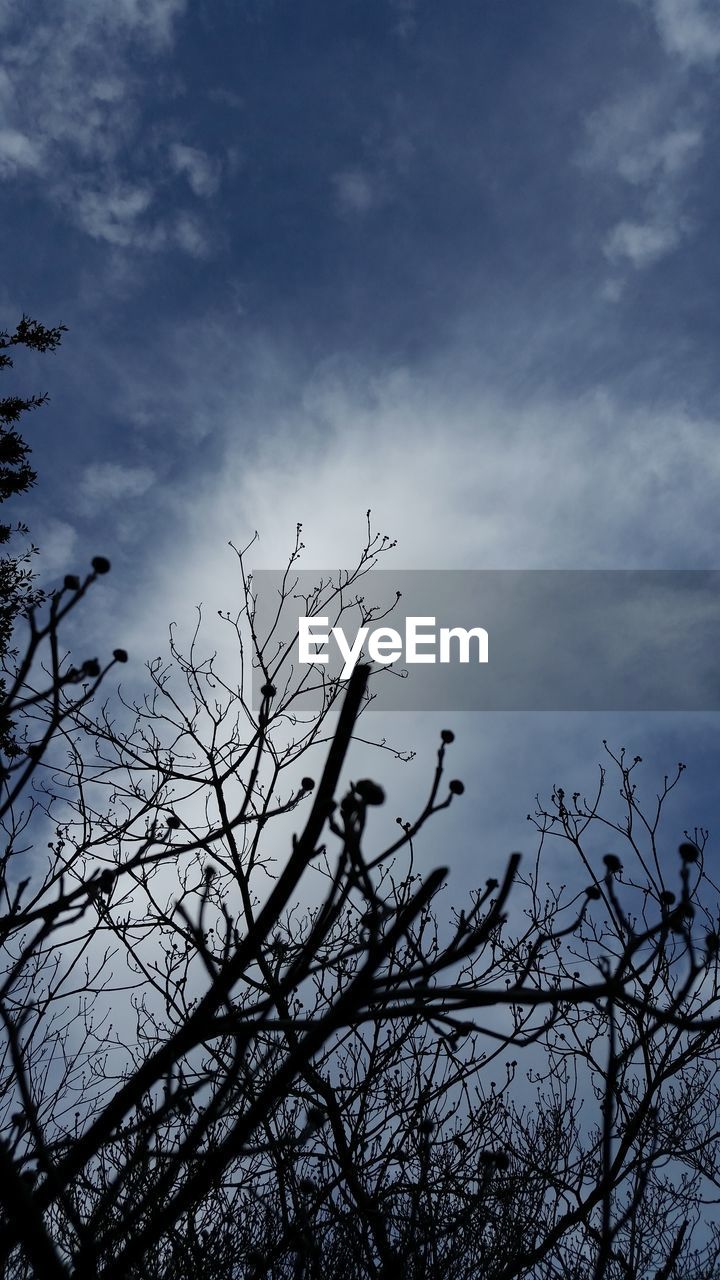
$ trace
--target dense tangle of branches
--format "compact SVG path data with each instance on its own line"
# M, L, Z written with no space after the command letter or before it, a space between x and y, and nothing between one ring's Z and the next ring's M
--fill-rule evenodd
M439 918L447 866L420 874L418 844L464 788L446 772L454 734L443 729L426 802L383 849L372 842L385 787L367 778L339 786L372 685L368 666L358 665L346 688L321 679L322 711L307 718L297 708L304 687L276 636L258 636L244 552L238 553L244 608L226 621L237 639L239 683L228 684L195 635L186 656L171 634L171 661L149 663L150 693L100 702L100 685L126 652L73 666L61 646L61 627L109 564L99 556L84 581L69 575L40 618L31 610L28 649L8 671L5 713L16 725L20 750L2 764L0 1028L0 1268L4 1276L135 1278L444 1277L709 1280L720 1275L720 1236L706 1215L717 1184L718 923L716 891L704 870L705 831L685 832L678 859L666 857L660 825L662 805L682 774L666 780L651 818L642 813L634 784L641 761L607 751L620 783L621 817L604 815L605 770L594 800L556 790L534 815L541 851L527 874L513 853L449 920ZM389 543L369 534L355 571L317 593L316 612L366 606L353 590ZM543 848L556 836L574 850L570 887L540 889ZM591 845L598 828L625 850L599 859ZM246 691L248 658L264 682L258 711ZM300 529L282 591L292 592ZM300 764L323 756L317 782Z

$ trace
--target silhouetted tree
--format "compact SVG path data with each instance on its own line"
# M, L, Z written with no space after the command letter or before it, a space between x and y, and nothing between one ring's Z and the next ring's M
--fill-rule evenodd
M246 550L237 554L244 601L237 615L223 615L238 641L238 683L229 683L195 634L186 655L171 631L170 662L151 661L149 692L96 705L101 681L126 653L72 667L58 644L59 627L108 565L100 556L83 582L70 575L51 600L44 623L30 612L30 643L7 695L7 713L19 719L22 753L4 762L3 820L0 1120L0 1255L4 1276L135 1278L444 1277L709 1280L720 1275L718 1229L696 1230L717 1180L718 892L704 868L705 831L685 833L677 864L662 857L659 825L663 802L681 775L666 781L654 816L644 816L634 788L638 760L610 754L621 783L622 814L602 810L604 777L593 801L558 790L533 815L543 847L558 835L582 869L581 886L542 889L541 855L523 878L517 853L444 924L437 908L448 870L417 871L417 837L464 789L446 778L453 733L444 729L426 802L414 822L397 819L397 837L378 849L383 788L370 778L339 785L369 690L367 666L357 667L346 688L317 670L292 671L289 649L274 628L259 636ZM355 571L318 587L309 609L339 619L350 604L377 618L355 589L389 543L369 533ZM264 681L258 710L252 709L246 657ZM294 592L293 567L302 549L299 532L280 596ZM621 842L623 853L599 854L593 833ZM304 712L303 695L315 681L321 710ZM320 750L325 760L317 783L306 769ZM517 1091L523 1074L536 1097Z
M0 503L26 492L35 482L38 476L29 463L30 447L15 428L24 413L45 403L49 397L45 394L26 397L11 395L0 399ZM42 600L42 593L33 585L32 558L38 548L32 545L16 553L5 552L0 557L0 663L7 653L13 626L18 616L33 604L38 605ZM60 342L65 326L49 329L24 315L13 333L0 330L0 369L12 368L11 349L20 346L43 353L54 350ZM30 531L23 521L13 526L0 522L0 545L7 546L13 533L26 536ZM0 744L5 751L12 749L12 724L0 718ZM0 691L4 690L6 682L0 677Z

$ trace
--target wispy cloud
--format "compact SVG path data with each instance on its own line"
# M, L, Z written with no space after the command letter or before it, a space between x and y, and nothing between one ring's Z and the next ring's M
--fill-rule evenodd
M385 199L381 179L360 167L341 171L334 175L332 180L334 186L337 205L340 212L354 216L363 216L380 207Z
M42 584L69 570L78 540L77 531L71 523L50 516L46 516L34 523L31 533L40 546L41 551L38 561L33 563L33 568L37 570Z
M125 246L141 242L147 247L148 231L139 230L142 216L152 203L152 192L146 187L118 186L111 189L81 190L74 196L73 203L75 215L80 225L92 238L104 240L111 244Z
M35 177L39 194L50 201L88 235L117 248L156 251L173 247L196 256L206 255L209 246L194 212L177 206L169 213L158 197L174 175L183 174L194 196L209 197L218 190L219 166L201 150L178 142L169 147L143 128L143 106L149 84L139 69L150 60L160 72L172 45L177 24L185 10L187 0L97 0L91 5L78 5L69 0L56 0L52 7L40 5L40 18L32 23L14 7L5 4L0 12L4 44L4 68L0 74L0 175L4 178Z
M629 213L608 230L601 247L614 268L628 264L638 270L651 266L678 247L691 231L694 224L686 209L687 179L703 150L703 130L699 121L679 105L676 96L658 89L646 87L607 104L592 114L587 121L587 145L580 160L584 167L624 188Z
M297 385L294 411L273 405L258 387L255 412L238 412L235 394L229 387L225 405L217 404L214 423L225 439L221 465L180 482L162 516L169 540L162 574L168 587L181 580L184 598L164 601L168 617L198 598L221 601L227 587L220 547L231 537L240 542L258 528L263 536L253 563L281 567L297 519L306 522L308 564L347 563L356 549L366 506L371 506L379 526L399 542L397 562L407 567L662 567L713 564L718 523L715 495L720 479L720 460L714 445L717 421L692 418L675 405L631 411L607 391L568 401L539 398L521 405L509 394L453 394L441 380L411 378L402 372L354 377L320 370L308 383ZM183 574L168 573L168 557L184 564ZM163 589L156 583L150 594L159 601ZM202 399L203 386L190 393Z
M144 496L151 488L155 481L155 474L150 467L135 467L109 462L89 464L81 475L78 487L80 506L84 514L95 514L111 503L116 503Z
M171 164L176 174L184 176L194 194L200 197L213 196L218 190L220 179L219 163L199 148L175 142L170 149Z
M390 0L391 7L397 16L395 27L396 34L403 40L407 40L415 34L417 27L416 0Z
M586 166L613 172L627 183L638 187L679 176L699 157L703 142L703 132L697 121L692 121L689 112L679 111L675 94L669 94L666 87L647 85L605 104L591 115L586 122L586 145L582 158Z
M714 0L651 0L652 8L660 37L667 52L678 57L688 66L711 66L720 56L720 12Z
M682 237L683 223L680 218L671 218L664 224L657 220L636 222L624 220L616 224L604 242L604 251L609 261L614 264L628 261L636 270L651 266L672 251L679 243Z
M697 80L696 69L710 67L720 54L720 14L699 0L629 0L635 6L648 14L666 57L666 74L641 81L632 91L621 94L592 112L586 122L586 141L579 162L601 180L614 183L623 194L628 211L608 229L601 248L616 274L605 296L620 297L624 268L640 271L652 267L687 241L697 226L688 206L692 180L702 158L705 144L707 100L703 84Z
M40 149L25 133L13 128L2 128L0 132L0 175L4 178L11 178L22 172L38 172L42 167L42 157Z

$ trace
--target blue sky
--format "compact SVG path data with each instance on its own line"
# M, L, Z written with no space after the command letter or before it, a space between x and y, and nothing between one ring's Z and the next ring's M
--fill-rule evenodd
M231 608L237 581L227 543L262 534L257 565L281 566L299 520L304 522L308 566L350 561L362 542L365 508L398 543L396 564L413 568L716 568L720 512L719 382L716 359L720 291L717 75L720 58L720 10L702 0L456 0L443 4L420 0L104 0L17 5L0 0L0 203L3 221L0 324L11 328L22 312L70 329L57 354L17 361L18 385L51 392L51 404L26 423L40 482L25 506L48 578L107 553L115 568L92 620L100 644L125 643L138 663L162 649L168 620L191 621L193 604ZM717 765L716 717L534 717L464 717L458 744L476 809L499 850L525 843L528 800L570 768L591 779L604 737L620 734L664 773L680 757L689 762L687 820L708 822ZM393 726L405 745L420 746L437 724L419 717ZM500 785L511 771L517 794Z

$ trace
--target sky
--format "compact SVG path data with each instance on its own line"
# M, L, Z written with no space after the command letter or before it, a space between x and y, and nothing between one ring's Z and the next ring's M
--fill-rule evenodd
M23 424L40 479L24 505L47 583L105 553L114 567L84 614L82 635L102 651L123 643L131 652L130 679L141 679L143 661L163 650L170 619L188 627L201 600L213 640L217 610L239 600L235 545L260 532L255 567L281 568L302 521L306 568L347 566L363 545L365 513L398 544L384 567L448 569L718 569L720 381L716 359L720 296L717 74L720 61L720 8L703 0L452 0L234 0L37 0L26 7L0 0L0 327L13 328L22 313L69 328L57 353L16 360L17 389L50 392L50 403ZM467 783L464 816L448 816L439 844L459 887L478 882L477 830L483 832L483 863L535 845L525 821L534 796L558 783L592 789L604 738L644 756L649 798L679 758L690 766L668 832L670 847L696 822L713 828L718 752L715 714L453 714L457 768ZM442 717L402 713L378 729L419 756L393 783L405 812L423 798Z

